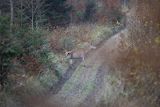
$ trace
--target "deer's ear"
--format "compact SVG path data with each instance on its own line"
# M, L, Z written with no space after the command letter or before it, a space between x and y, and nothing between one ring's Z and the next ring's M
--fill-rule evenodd
M68 52L66 50L65 49L64 52L67 57Z

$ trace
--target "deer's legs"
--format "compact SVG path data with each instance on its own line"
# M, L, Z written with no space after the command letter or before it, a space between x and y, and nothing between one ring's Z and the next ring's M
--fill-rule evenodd
M84 57L82 57L82 61L84 61Z
M82 56L83 65L81 66L86 67L85 62L85 56Z
M69 64L73 65L71 64L73 64L73 60L71 58L69 61Z

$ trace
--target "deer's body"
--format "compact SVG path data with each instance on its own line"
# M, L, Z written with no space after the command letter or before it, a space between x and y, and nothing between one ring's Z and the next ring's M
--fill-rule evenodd
M66 52L66 56L69 56L70 58L70 64L71 64L74 62L71 60L76 59L82 59L84 62L85 56L91 49L95 49L97 48L91 45L90 46L86 48L82 48L69 51Z

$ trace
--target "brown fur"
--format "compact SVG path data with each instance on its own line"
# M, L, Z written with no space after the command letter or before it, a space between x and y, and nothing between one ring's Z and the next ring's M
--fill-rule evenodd
M65 52L66 56L70 56L70 64L72 64L72 60L75 59L82 59L84 62L85 56L90 50L95 49L96 49L96 47L91 45L90 46L86 48L82 48L69 51Z

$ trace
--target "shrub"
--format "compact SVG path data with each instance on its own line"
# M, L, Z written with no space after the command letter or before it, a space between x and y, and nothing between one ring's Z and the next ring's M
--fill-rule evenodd
M60 39L60 43L63 48L63 49L67 50L71 50L71 49L75 48L76 42L76 38L72 36L66 36Z
M9 71L9 68L11 64L10 63L11 59L17 55L15 54L19 54L14 50L17 49L16 46L13 46L11 40L12 42L12 37L9 33L9 23L8 23L9 21L7 17L0 16L0 84L2 88L6 85L7 75Z
M37 76L38 72L39 73L42 66L43 65L47 65L47 62L48 64L50 60L47 53L51 51L50 50L47 38L45 35L47 33L40 29L35 30L31 30L28 28L24 28L14 29L14 31L10 35L9 25L8 21L9 22L8 18L0 16L0 36L1 34L0 41L0 60L0 83L2 87L8 86L4 84L7 83L8 83L7 76L9 73L10 75L11 67L14 67L14 65L11 60L18 59L15 61L19 61L21 64L25 69L28 73L29 72L32 76L35 72Z

